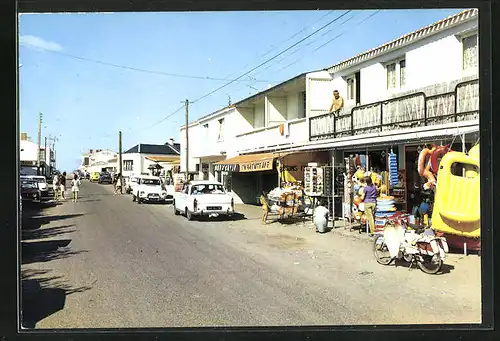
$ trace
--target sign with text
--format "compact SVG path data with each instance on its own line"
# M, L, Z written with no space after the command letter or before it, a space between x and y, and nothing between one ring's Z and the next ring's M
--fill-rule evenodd
M215 164L214 166L214 170L217 171L236 172L240 171L239 170L239 165L237 164Z
M240 172L252 172L259 171L272 170L273 168L273 159L269 159L267 160L257 161L246 163L244 163L240 164Z

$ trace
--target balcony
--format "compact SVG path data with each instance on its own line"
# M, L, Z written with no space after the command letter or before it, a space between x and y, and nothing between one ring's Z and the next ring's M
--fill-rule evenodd
M381 132L391 130L407 129L417 127L437 125L462 121L475 120L479 119L479 80L475 79L459 83L455 86L454 91L429 96L424 92L417 92L383 101L355 107L349 112L336 117L329 113L310 118L309 129L310 141Z
M307 118L300 118L267 127L255 129L255 130L242 134L236 136L237 146L238 153L253 152L275 148L288 147L298 144L304 143L308 141ZM280 132L280 126L282 126L283 133Z

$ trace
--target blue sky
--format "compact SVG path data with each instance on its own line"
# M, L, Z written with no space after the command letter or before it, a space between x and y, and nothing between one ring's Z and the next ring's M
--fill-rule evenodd
M169 73L227 79L234 79L285 49L346 11L283 11L279 12L219 12L151 13L65 14L22 14L19 20L20 100L21 131L26 132L36 142L38 113L43 112L42 137L50 135L59 137L56 145L58 169L70 171L77 167L82 153L90 149L103 148L118 150L118 131L123 130L123 145L124 151L138 143L164 143L172 136L179 142L179 126L184 123L184 109L161 123L156 123L180 107L185 99L193 100L228 82L184 78L141 72L77 59L66 55L129 67ZM353 11L269 63L249 74L255 79L232 84L212 95L190 106L190 116L193 120L228 105L228 96L235 102L304 72L323 68L460 11L461 10L384 10L372 15L375 11ZM314 50L333 38L334 40L315 51Z

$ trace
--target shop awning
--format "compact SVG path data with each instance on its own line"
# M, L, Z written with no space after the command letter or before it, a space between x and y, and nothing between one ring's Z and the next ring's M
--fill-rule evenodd
M260 154L255 154L241 155L225 160L218 162L214 164L214 169L217 171L244 172L251 172L271 170L273 169L273 164L275 159L290 153L262 153Z

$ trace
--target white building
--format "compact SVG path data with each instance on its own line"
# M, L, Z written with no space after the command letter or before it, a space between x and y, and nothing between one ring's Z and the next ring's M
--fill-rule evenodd
M55 156L53 151L49 147L45 148L45 146L40 146L40 161L41 167L39 171L37 170L38 154L39 147L38 144L28 140L24 134L20 141L20 151L21 173L23 175L34 175L38 173L43 174L41 175L49 176L54 164L55 160Z
M131 148L122 154L123 167L122 165L123 176L128 177L133 175L146 174L150 174L149 167L156 164L162 165L166 171L171 170L174 166L178 164L180 157L180 145L174 142L172 137L170 141L162 145L148 144L139 144Z
M98 149L94 150L92 149L87 153L82 155L82 162L79 168L80 170L90 172L100 172L104 169L110 172L116 171L118 164L118 154L115 152L108 149Z
M219 118L224 116L225 130L235 134L225 136L226 157L214 167L224 171L232 169L232 188L237 201L254 202L262 189L267 190L278 182L278 175L274 164L278 152L284 153L326 150L341 152L338 158L356 148L364 149L380 144L394 144L398 152L401 168L405 163L404 142L430 140L438 138L446 139L479 131L478 40L478 10L469 9L336 64L324 70L302 74L204 118L208 122L213 121L215 126ZM190 124L190 171L199 171L200 158L208 157L219 160L219 148L206 147L212 146L198 129L205 124L194 122ZM346 103L339 118L328 113L332 100L332 90L338 90ZM254 162L257 166L243 167L244 171L234 171L240 164ZM261 173L262 160L267 160L264 178ZM240 189L236 182L247 184L245 188ZM185 133L181 128L181 136L184 140ZM184 154L185 146L181 151L181 160Z

